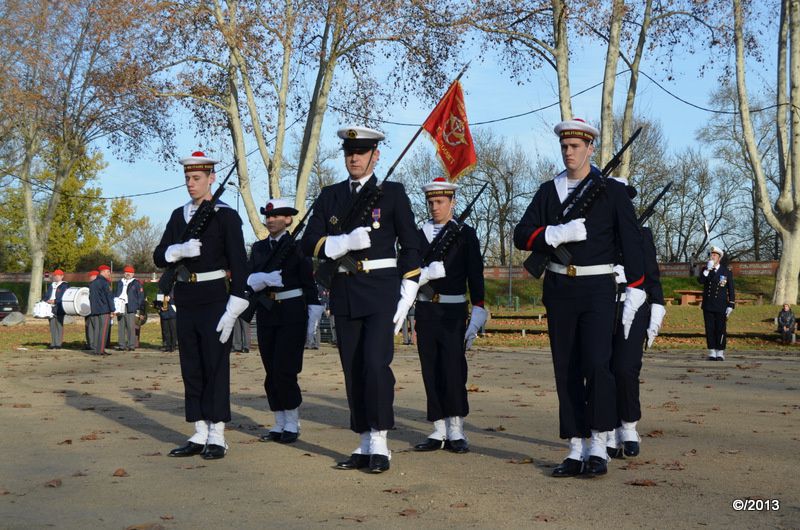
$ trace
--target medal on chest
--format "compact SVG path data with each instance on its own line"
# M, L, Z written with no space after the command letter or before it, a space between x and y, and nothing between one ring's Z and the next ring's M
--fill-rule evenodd
M373 229L379 229L381 225L380 222L381 213L381 209L377 208L372 210L372 217L373 221L372 226Z
M721 275L719 278L719 285L720 287L724 287L726 285L727 281L727 279L725 275Z

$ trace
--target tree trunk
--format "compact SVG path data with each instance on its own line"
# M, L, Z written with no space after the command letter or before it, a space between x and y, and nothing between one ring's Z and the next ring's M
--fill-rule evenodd
M571 98L569 79L569 51L567 25L567 11L563 0L552 0L553 16L554 55L556 66L559 95L559 101L561 116L562 120L572 119Z
M610 19L610 26L603 83L601 105L601 127L600 150L598 164L601 168L613 155L614 109L614 93L617 67L620 49L620 37L622 22L622 16L625 8L624 0L613 0L613 4Z
M797 303L798 291L798 276L800 273L800 232L787 232L781 233L783 250L776 275L776 280L775 289L772 300L772 304L779 305L785 303L793 304Z
M623 143L628 140L632 133L634 110L634 104L638 86L639 69L647 36L652 18L652 0L647 0L645 10L639 35L634 60L629 66L631 71L625 107L621 127L621 140ZM632 152L629 148L623 154L617 174L621 177L626 179L630 177L630 169Z

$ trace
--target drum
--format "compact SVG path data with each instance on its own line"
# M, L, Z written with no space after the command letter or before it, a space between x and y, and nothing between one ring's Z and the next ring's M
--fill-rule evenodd
M69 287L64 293L62 300L62 305L66 314L74 316L78 315L85 317L91 314L89 295L89 287Z
M126 312L126 305L125 301L118 297L114 297L114 304L115 312L118 314L125 314Z
M40 301L34 304L33 310L33 314L34 318L51 318L54 316L53 311L53 306L45 301Z

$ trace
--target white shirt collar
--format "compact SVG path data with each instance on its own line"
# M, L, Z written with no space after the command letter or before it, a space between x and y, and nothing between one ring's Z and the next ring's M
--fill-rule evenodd
M359 185L358 190L359 191L373 175L375 173L370 173L370 174L358 179L354 179L350 178L348 180L348 184L352 189L352 183L356 181Z

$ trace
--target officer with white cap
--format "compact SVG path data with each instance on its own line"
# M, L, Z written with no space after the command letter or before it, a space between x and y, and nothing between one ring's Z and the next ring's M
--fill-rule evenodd
M419 240L410 202L401 183L383 182L378 199L360 226L344 234L337 225L362 192L372 192L379 183L373 171L380 155L378 144L385 136L378 130L353 126L340 129L337 134L341 139L348 179L324 188L320 193L302 240L304 253L322 259L335 260L348 255L357 262L357 271L352 273L342 268L333 277L330 289L330 309L335 318L339 351L343 369L350 413L350 428L360 436L360 443L349 458L336 464L338 469L367 469L374 474L389 470L391 456L387 442L387 432L394 427L393 401L395 380L391 367L394 345L393 334L398 333L416 296L420 274Z
M703 297L701 305L703 311L707 345L709 352L708 361L723 361L727 337L726 329L727 319L735 307L735 301L734 278L731 270L721 261L724 253L720 247L712 246L707 264L702 270L698 278L698 282L703 285Z
M427 400L427 419L433 423L434 429L426 440L414 446L415 451L432 451L445 448L454 453L466 453L470 449L464 430L464 419L469 412L466 384L468 375L466 353L487 318L484 302L483 260L477 234L471 226L464 224L458 233L444 260L423 264L420 285L429 284L433 289L418 292L416 314L417 343ZM439 233L456 222L453 218L457 185L441 177L422 187L431 217L422 227L419 233L423 257ZM472 307L471 316L467 326L467 286Z
M313 275L311 259L303 256L297 244L292 242L279 269L267 270L268 264L276 252L280 252L279 245L284 238L290 238L287 229L298 212L286 199L270 199L261 210L270 236L253 244L248 264L249 275L247 282L250 289L255 294L264 293L269 300L267 304L258 303L256 311L258 347L266 373L264 385L269 405L275 416L274 426L261 437L261 441L276 441L280 443L293 443L299 436L299 407L302 401L301 390L298 384L298 374L302 371L303 356L309 318L322 312Z
M230 336L237 318L249 305L245 297L247 257L242 232L242 222L237 212L222 201L217 201L214 214L207 229L199 239L180 241L188 223L203 201L212 199L212 186L217 178L213 168L218 161L198 151L180 161L184 167L185 183L191 200L173 211L160 242L153 254L154 263L161 269L179 261L189 274L179 275L173 291L177 312L178 349L185 392L185 420L194 424L195 432L184 445L172 450L168 456L183 457L201 454L203 458L210 460L224 458L228 447L224 435L225 423L231 420L230 397Z
M644 272L641 236L632 203L623 184L608 178L604 191L600 192L585 217L562 223L559 218L564 202L584 179L591 178L593 186L600 183L600 170L590 164L594 141L600 131L580 119L560 122L553 131L559 136L562 158L567 169L552 180L541 185L513 233L517 249L546 254L549 258L543 284L543 302L548 312L548 328L559 403L560 438L570 440L570 450L566 459L552 471L555 478L580 475L597 476L607 473L606 432L615 428L617 421L614 377L610 369L616 286L613 277L613 268L620 252L629 282L622 317L623 333L627 337L637 309L644 303L646 296L643 290ZM563 244L572 256L572 263L560 263L553 250Z

